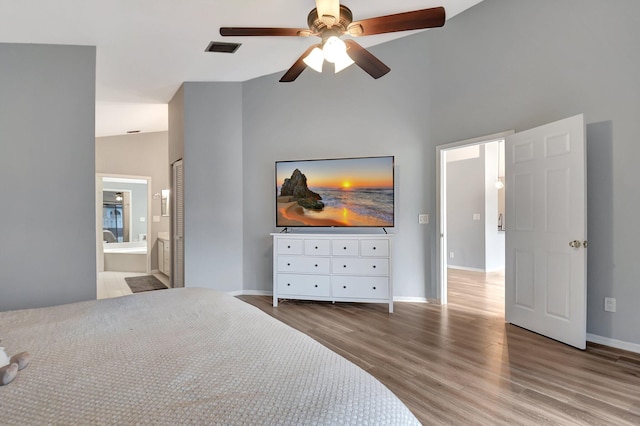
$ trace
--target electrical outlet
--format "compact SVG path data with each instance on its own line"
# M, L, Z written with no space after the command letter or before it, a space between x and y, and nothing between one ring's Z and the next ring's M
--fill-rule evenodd
M615 298L605 297L604 300L604 310L608 312L616 312L616 300Z
M427 214L419 214L419 224L428 224L429 222L429 215Z
M454 257L454 252L452 251L450 251L450 258L453 259Z

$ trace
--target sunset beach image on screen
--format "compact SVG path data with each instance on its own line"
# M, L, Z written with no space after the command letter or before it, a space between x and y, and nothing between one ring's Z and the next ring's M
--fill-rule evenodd
M372 157L316 160L282 161L276 162L276 227L394 227L394 156L384 157Z

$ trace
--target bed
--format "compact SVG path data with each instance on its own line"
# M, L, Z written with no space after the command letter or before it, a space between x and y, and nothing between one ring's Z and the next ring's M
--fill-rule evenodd
M420 423L396 396L368 373L312 339L238 299L212 290L190 288L147 292L119 298L0 313L0 338L8 353L29 351L32 357L31 364L19 373L13 382L0 388L0 421L3 425L76 424L291 424L358 424L410 425Z

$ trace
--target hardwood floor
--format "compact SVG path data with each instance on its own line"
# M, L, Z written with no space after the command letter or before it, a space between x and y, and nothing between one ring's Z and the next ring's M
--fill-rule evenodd
M278 308L272 308L270 296L244 296L240 298L306 334L368 371L388 387L407 405L423 424L467 424L507 425L555 424L640 425L640 355L593 344L584 352L514 326L504 323L503 275L449 270L449 305L445 307L432 304L395 303L395 314L388 314L386 305L282 301Z

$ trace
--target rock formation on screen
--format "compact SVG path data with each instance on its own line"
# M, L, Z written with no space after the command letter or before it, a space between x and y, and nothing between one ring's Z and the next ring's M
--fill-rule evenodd
M310 190L307 185L307 178L299 169L295 169L290 178L285 178L284 182L281 189L281 196L289 196L301 206L309 209L318 210L322 210L324 207L324 203L320 201L323 198L318 194Z

